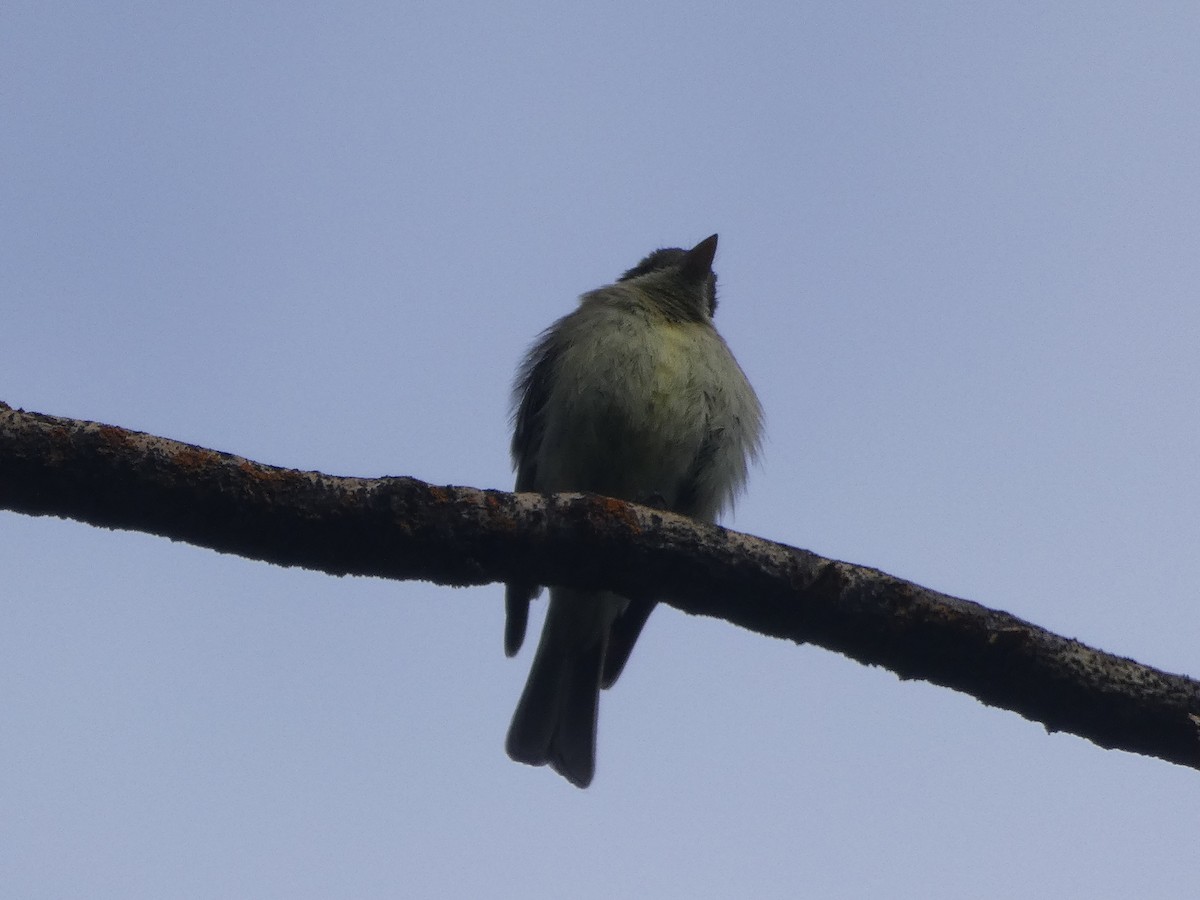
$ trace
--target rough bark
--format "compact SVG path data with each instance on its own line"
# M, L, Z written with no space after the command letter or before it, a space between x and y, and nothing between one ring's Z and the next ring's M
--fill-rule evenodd
M245 557L328 572L423 580L456 587L515 579L649 595L689 613L713 616L766 635L819 645L864 663L886 667L900 676L943 685L1094 743L1200 768L1200 683L1100 651L979 604L939 593L873 569L820 557L810 552L604 497L576 494L546 496L431 485L409 477L351 478L267 466L232 455L107 425L23 412L0 403L0 507L30 515L54 515L102 527L137 530Z

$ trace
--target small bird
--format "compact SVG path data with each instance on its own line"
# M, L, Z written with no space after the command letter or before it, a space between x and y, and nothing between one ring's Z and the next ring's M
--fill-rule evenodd
M754 391L711 320L716 309L716 273L711 269L719 237L714 234L690 249L656 249L612 284L582 295L578 308L543 331L519 368L513 392L514 430L511 448L518 492L589 492L661 508L710 522L729 506L746 481L748 466L759 451L763 412ZM534 766L547 764L577 787L586 788L593 781L599 692L616 682L656 601L551 585L549 605L539 645L507 736L506 749L511 759ZM505 653L512 657L524 641L530 603L542 589L536 585L512 582L506 586Z

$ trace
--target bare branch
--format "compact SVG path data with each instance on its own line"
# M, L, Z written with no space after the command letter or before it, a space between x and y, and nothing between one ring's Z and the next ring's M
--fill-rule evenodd
M31 515L54 515L108 528L137 530L245 557L328 572L424 580L446 585L473 585L512 579L612 590L659 597L682 611L720 618L763 634L819 645L860 661L971 694L986 704L1012 710L1052 731L1068 731L1097 743L1200 769L1200 683L1090 648L1009 615L869 569L659 511L587 494L544 496L431 485L408 477L370 479L338 477L266 466L236 456L106 425L28 413L0 404L0 507Z

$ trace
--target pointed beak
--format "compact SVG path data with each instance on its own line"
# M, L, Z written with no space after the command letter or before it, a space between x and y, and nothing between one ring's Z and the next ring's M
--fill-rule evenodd
M711 272L718 241L718 234L713 234L699 243L687 252L681 264L681 271L684 277L690 280L700 281L707 277Z

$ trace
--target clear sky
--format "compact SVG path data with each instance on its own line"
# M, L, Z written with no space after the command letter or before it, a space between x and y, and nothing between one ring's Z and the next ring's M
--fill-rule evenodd
M0 45L0 400L27 409L118 424L290 467L361 476L404 474L439 483L509 488L507 401L513 367L538 331L650 251L721 233L719 325L764 400L769 440L733 527L912 579L1170 671L1200 676L1200 7L1193 3L199 3L6 3ZM506 758L502 741L531 657L503 658L501 587L460 590L285 570L149 537L0 512L0 883L17 898L640 897L1194 897L1200 878L1200 772L1096 747L943 689L660 607L619 684L602 698L597 779L588 792Z

